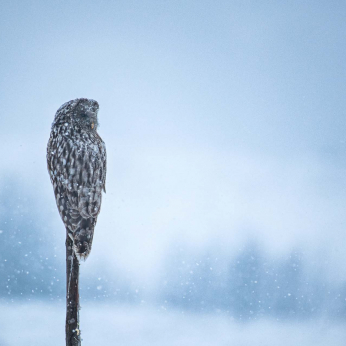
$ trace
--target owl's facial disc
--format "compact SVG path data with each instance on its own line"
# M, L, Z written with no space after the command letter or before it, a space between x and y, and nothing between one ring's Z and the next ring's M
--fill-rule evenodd
M83 129L88 131L93 130L97 130L98 121L97 120L98 104L97 102L92 100L82 99L77 105L74 112L74 121Z

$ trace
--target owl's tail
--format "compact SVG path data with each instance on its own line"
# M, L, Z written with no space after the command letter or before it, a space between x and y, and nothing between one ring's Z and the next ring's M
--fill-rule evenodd
M85 261L89 255L91 251L93 237L94 231L94 227L89 222L89 226L82 223L82 224L72 235L70 232L70 236L73 241L73 249L78 260L81 261Z

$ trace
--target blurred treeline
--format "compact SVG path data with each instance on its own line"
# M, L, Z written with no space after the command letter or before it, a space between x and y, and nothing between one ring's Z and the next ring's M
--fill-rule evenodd
M113 302L138 304L155 303L164 308L174 308L199 312L213 312L226 313L235 319L244 321L256 319L263 316L281 319L304 319L318 317L346 319L346 282L329 280L317 264L312 264L302 249L295 249L289 254L276 259L269 255L255 242L250 241L235 252L219 255L215 249L199 253L189 247L174 245L166 255L162 270L156 283L149 288L137 283L124 271L108 272L106 263L102 263L86 276L82 277L81 294L83 299L102 300L106 299ZM22 189L19 183L8 176L1 187L0 222L0 301L23 299L65 299L65 272L64 243L57 248L47 219L41 211L43 206L37 203L37 196Z

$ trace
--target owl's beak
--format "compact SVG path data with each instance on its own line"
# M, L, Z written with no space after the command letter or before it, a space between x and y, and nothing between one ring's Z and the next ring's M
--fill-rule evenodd
M92 122L91 125L91 129L95 128L94 127L94 122Z

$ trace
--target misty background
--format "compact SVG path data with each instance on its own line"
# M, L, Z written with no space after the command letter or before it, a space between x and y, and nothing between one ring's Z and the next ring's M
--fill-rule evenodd
M111 328L127 317L136 321L127 332L139 338L125 345L146 345L142 336L149 331L158 336L170 331L168 345L228 345L232 338L208 339L200 319L239 336L244 345L252 344L249 329L239 330L236 323L249 321L254 335L291 336L295 323L311 327L311 335L318 333L320 342L302 339L294 341L310 345L341 345L345 339L346 299L346 184L345 171L346 4L338 1L265 1L80 1L64 2L42 1L2 1L0 15L0 37L1 47L0 82L2 157L0 168L0 306L0 345L20 345L19 340L11 341L10 324L24 323L23 317L11 314L11 305L20 308L45 306L60 323L63 332L65 288L65 230L57 210L46 166L46 146L55 112L65 102L82 96L99 101L99 133L107 145L108 165L106 189L90 256L81 266L81 325L88 332L87 306L94 304L94 311L103 311ZM185 315L193 331L182 326L179 342L170 328L179 326L180 315ZM33 330L27 331L37 345L39 339ZM139 330L135 329L144 318L149 322ZM258 329L252 323L269 323ZM316 321L324 321L322 330Z

